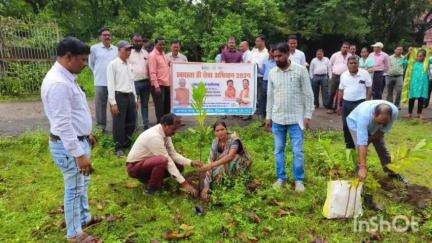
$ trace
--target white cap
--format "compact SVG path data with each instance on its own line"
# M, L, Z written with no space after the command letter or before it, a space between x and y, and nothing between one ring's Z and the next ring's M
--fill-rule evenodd
M375 47L383 48L384 46L382 42L377 42L374 44L370 46Z

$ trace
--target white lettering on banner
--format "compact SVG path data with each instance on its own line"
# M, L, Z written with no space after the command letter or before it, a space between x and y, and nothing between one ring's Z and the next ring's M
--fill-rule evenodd
M254 114L256 105L257 70L255 65L248 63L235 64L217 63L172 63L171 107L171 111L177 115L188 116L193 116L197 114L192 107L192 88L202 82L205 84L207 91L205 106L208 115L250 115Z

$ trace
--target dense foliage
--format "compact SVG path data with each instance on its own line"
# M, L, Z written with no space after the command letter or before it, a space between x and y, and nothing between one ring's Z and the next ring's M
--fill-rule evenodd
M290 186L282 191L276 191L270 186L275 179L275 163L273 153L273 136L254 123L248 127L230 129L239 133L254 161L251 176L225 181L214 189L211 203L205 206L205 215L197 215L194 207L203 203L187 197L177 190L178 184L171 179L163 193L147 196L137 181L126 176L124 160L114 157L112 137L107 136L99 137L99 143L92 151L95 170L89 192L92 214L105 217L105 221L87 230L101 237L107 242L148 242L153 239L160 240L188 238L195 242L254 242L258 241L281 242L355 242L382 240L389 242L432 242L432 209L422 197L432 196L422 192L412 193L401 184L386 179L375 152L370 148L371 156L368 162L370 168L366 186L367 192L373 194L376 201L384 207L384 211L378 212L366 208L362 220L377 216L389 221L397 215L414 216L419 224L419 232L353 232L354 220L326 220L322 215L322 209L325 199L327 181L332 178L353 178L353 163L345 158L342 132L307 132L305 150L306 158L306 192L301 194L296 193ZM49 155L47 133L30 133L15 139L0 139L0 226L0 242L60 242L64 237L65 231L62 226L63 180L60 172ZM405 122L398 122L386 140L396 160L405 162L395 164L399 168L412 168L417 166L419 161L425 161L432 156L431 123ZM199 158L199 149L196 145L201 136L186 130L176 135L173 140L177 150L188 157L195 159ZM424 162L420 165L423 171L418 178L425 182L431 177L432 165ZM406 147L414 148L409 155L416 159L409 164L404 152ZM291 168L292 162L290 146L288 147L287 168ZM210 145L209 141L203 148L207 155Z
M54 21L60 24L63 35L75 35L87 41L97 37L97 30L103 26L110 26L117 38L129 38L132 33L139 32L152 39L161 34L170 40L177 38L184 42L184 48L190 60L213 59L218 46L226 42L227 37L233 35L241 39L253 41L253 37L262 32L273 42L285 41L288 34L298 34L302 40L303 48L310 58L317 47L324 48L328 53L338 49L341 40L348 39L360 45L367 45L375 41L382 41L390 51L397 42L407 45L422 45L424 32L432 26L431 0L314 0L310 1L296 0L179 0L115 0L111 1L95 0L55 0L51 1L41 0L12 0L0 2L0 15Z

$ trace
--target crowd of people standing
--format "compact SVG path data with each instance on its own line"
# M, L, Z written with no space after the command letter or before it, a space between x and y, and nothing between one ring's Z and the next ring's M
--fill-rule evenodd
M111 42L111 32L105 28L99 32L102 42L91 47L76 38L68 37L62 40L57 47L57 60L43 80L41 94L45 112L50 122L50 139L49 146L53 159L63 174L65 187L64 200L67 236L71 242L98 242L95 238L83 232L84 228L98 221L90 213L87 193L92 171L91 149L97 141L92 134L92 120L85 94L76 81L76 76L85 68L87 61L94 74L96 90L96 123L101 130L106 130L106 109L108 103L113 117L113 133L116 155L122 157L126 149L132 146L125 161L127 174L147 185L146 194L150 196L161 190L165 178L172 176L187 193L208 201L211 191L211 184L218 181L223 177L248 172L253 160L239 137L230 133L224 121L217 121L213 127L215 138L211 146L211 155L208 163L183 157L175 149L171 138L182 126L181 118L170 112L170 66L172 62L188 62L187 57L180 53L181 46L179 41L171 41L171 53L165 53L165 38L156 37L153 50L143 37L137 34L132 36L132 44L122 39L115 47ZM309 65L303 52L297 49L298 39L291 35L286 42L270 46L270 52L266 47L266 39L262 34L255 38L255 46L251 51L246 41L240 42L241 50L237 50L235 37L231 37L216 60L227 63L253 63L259 72L257 80L258 117L265 121L265 128L274 135L276 170L276 180L273 185L276 190L284 187L288 180L286 169L286 146L288 133L292 144L294 185L297 192L303 192L305 175L304 132L310 125L314 110L322 103L330 113L342 114L344 136L347 149L353 154L353 162L360 181L367 177L368 144L373 143L384 170L392 178L406 182L403 177L391 171L385 166L392 161L383 136L389 132L399 113L404 72L410 77L409 94L409 117L417 99L419 116L429 99L430 91L427 53L422 48L416 52L416 61L407 69L408 59L402 56L403 48L397 47L394 54L390 56L383 52L383 44L378 42L373 45L373 52L369 55L366 47L361 50L361 58L356 55L356 46L346 42L342 43L341 50L326 58L323 50L319 49ZM192 166L202 173L199 189L192 185L182 174L184 166ZM132 135L136 128L137 112L140 106L145 131L133 142ZM151 94L154 102L157 124L150 127L148 116L148 102ZM381 99L386 86L388 91L387 101ZM318 101L321 90L322 102Z
M103 28L99 31L101 42L90 47L89 66L94 74L96 95L95 101L96 123L101 130L105 131L107 122L106 115L107 105L108 103L113 119L113 133L116 155L120 157L124 155L124 150L130 147L132 135L136 128L137 111L140 107L144 130L150 128L149 117L149 99L151 95L154 103L157 122L159 123L162 116L170 112L170 62L188 62L187 57L181 53L181 43L177 40L171 41L171 52L165 54L165 39L161 37L156 38L153 45L139 34L134 34L131 39L132 43L122 40L116 46L111 43L112 37L109 28Z

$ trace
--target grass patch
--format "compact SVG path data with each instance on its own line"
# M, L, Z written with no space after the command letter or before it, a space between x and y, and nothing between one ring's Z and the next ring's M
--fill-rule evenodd
M378 236L365 232L354 233L352 220L327 220L323 218L321 212L326 196L326 183L335 169L341 178L350 178L353 173L352 163L345 160L345 153L342 132L307 132L305 145L306 163L306 193L296 194L290 187L279 193L270 188L275 178L275 165L273 153L273 136L262 131L258 124L253 124L247 127L234 128L241 136L254 159L254 163L251 177L242 177L225 182L216 188L212 197L212 203L206 207L206 215L200 216L195 215L195 206L201 203L182 195L173 179L168 182L168 190L153 197L143 195L142 190L137 181L126 177L124 160L117 159L113 154L111 137L101 137L98 144L93 151L93 161L96 171L92 178L89 194L91 201L91 210L94 215L112 215L110 222L106 221L90 229L90 233L100 236L107 242L147 242L152 239L163 240L167 233L175 234L190 233L189 239L196 242L235 241L257 241L281 242L296 241L309 242L318 239L325 239L335 242L356 242L372 240ZM60 227L63 215L55 212L63 203L63 178L51 158L47 147L48 139L46 134L38 132L24 134L18 138L0 138L0 241L33 242L58 242L64 240L65 230ZM370 171L367 183L367 190L374 195L378 202L385 207L384 212L377 213L366 209L363 218L367 219L376 215L388 220L397 215L416 216L419 220L419 232L409 232L405 233L389 232L380 233L379 237L390 242L427 242L432 240L431 207L420 209L399 199L396 192L403 192L404 188L396 183L397 188L391 192L383 190L378 182L385 177L375 152L371 145ZM413 145L422 139L432 143L431 124L401 121L397 123L391 133L386 139L391 151L403 144ZM175 135L174 142L177 150L190 158L198 159L198 136L188 131ZM427 158L432 158L432 150L425 149L416 152ZM287 146L288 161L287 168L291 167L291 149ZM251 190L248 186L252 180L260 186L255 190ZM208 154L210 143L203 148ZM289 177L292 178L291 170L288 169Z

